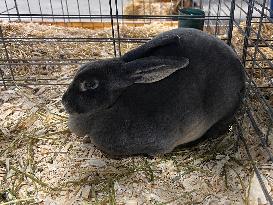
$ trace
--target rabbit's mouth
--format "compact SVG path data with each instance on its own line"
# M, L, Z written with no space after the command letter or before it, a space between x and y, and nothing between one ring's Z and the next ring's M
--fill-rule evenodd
M84 107L80 108L80 107L73 104L72 105L66 102L64 102L63 105L67 113L70 115L78 116L79 115L94 115L101 112L106 111L112 107L113 105L113 104L109 106L101 106L96 108L90 109L90 107Z
M64 107L66 112L70 115L84 113L84 111L80 109L74 104L68 101L64 100L62 100L62 103Z
M75 111L75 109L70 106L66 103L62 102L64 103L62 103L66 111L69 115L77 114L79 113Z

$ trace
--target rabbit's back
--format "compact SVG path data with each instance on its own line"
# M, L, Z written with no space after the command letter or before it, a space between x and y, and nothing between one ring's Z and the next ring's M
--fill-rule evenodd
M245 76L243 67L238 58L232 49L222 41L215 37L195 29L175 29L161 34L146 44L134 50L129 52L123 56L124 61L128 61L142 54L141 51L160 43L164 38L173 38L177 39L178 43L159 47L148 54L152 56L182 56L189 59L189 66L177 71L170 76L158 82L151 84L135 85L131 92L132 94L131 98L141 99L142 103L150 101L152 105L158 104L156 107L161 107L161 111L164 110L164 106L169 110L174 109L174 116L179 115L178 110L178 101L183 102L184 107L187 105L199 106L214 118L218 118L223 115L228 111L233 112L239 103L240 104L241 99L244 94L245 80ZM144 106L143 109L150 109L150 107ZM143 93L149 93L144 96Z

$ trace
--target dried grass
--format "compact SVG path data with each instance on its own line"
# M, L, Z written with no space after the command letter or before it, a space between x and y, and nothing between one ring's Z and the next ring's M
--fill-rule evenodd
M0 203L8 204L139 204L258 204L258 199L264 202L263 196L245 153L244 148L236 139L234 128L224 136L217 139L204 142L195 147L184 149L179 149L165 156L149 159L142 157L134 157L121 160L113 160L107 158L91 144L84 143L84 139L70 133L66 124L67 117L60 102L61 96L65 90L65 86L47 86L12 87L8 90L0 89ZM107 43L28 43L23 46L19 44L8 45L8 49L12 58L47 58L60 58L60 53L66 58L101 58L112 57L111 44ZM85 29L67 28L34 24L3 23L5 36L14 37L26 36L39 37L80 37L111 36L111 30L93 31ZM267 156L261 148L252 128L246 119L242 119L244 132L252 155L263 174L268 190L272 190L272 184L273 172L272 165L267 162ZM149 25L139 28L123 27L122 36L150 37L169 28L159 25ZM68 82L75 71L76 66L53 66L44 70L46 76L53 76L57 82ZM264 110L256 109L255 117L265 133L267 120ZM37 74L37 68L19 66L16 72L23 77ZM132 44L123 44L122 48L124 52L138 45ZM263 108L258 102L251 100L248 104L255 108ZM4 59L3 48L0 54ZM270 147L272 136L272 132L270 138Z
M168 15L172 14L173 11L176 4L175 1L168 1L164 2L152 0L131 0L125 5L124 10L124 14L127 15Z

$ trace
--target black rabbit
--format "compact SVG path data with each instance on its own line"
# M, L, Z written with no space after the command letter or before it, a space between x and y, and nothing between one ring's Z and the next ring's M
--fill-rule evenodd
M139 154L147 154L152 156L171 152L176 146L194 141L200 138L207 132L212 133L229 123L238 109L244 96L245 84L245 76L243 67L233 50L222 41L201 31L194 29L179 28L161 34L145 44L127 53L120 58L101 60L83 65L77 73L64 95L62 101L69 115L69 127L71 131L80 136L86 135L90 136L92 142L101 150L111 156L125 156Z

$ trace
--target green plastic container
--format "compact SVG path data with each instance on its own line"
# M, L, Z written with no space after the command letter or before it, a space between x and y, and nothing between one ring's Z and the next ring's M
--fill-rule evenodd
M178 17L178 27L191 28L200 29L198 30L203 30L204 25L204 21L205 13L203 10L195 8L184 8L179 10L179 15L183 15L184 16Z

